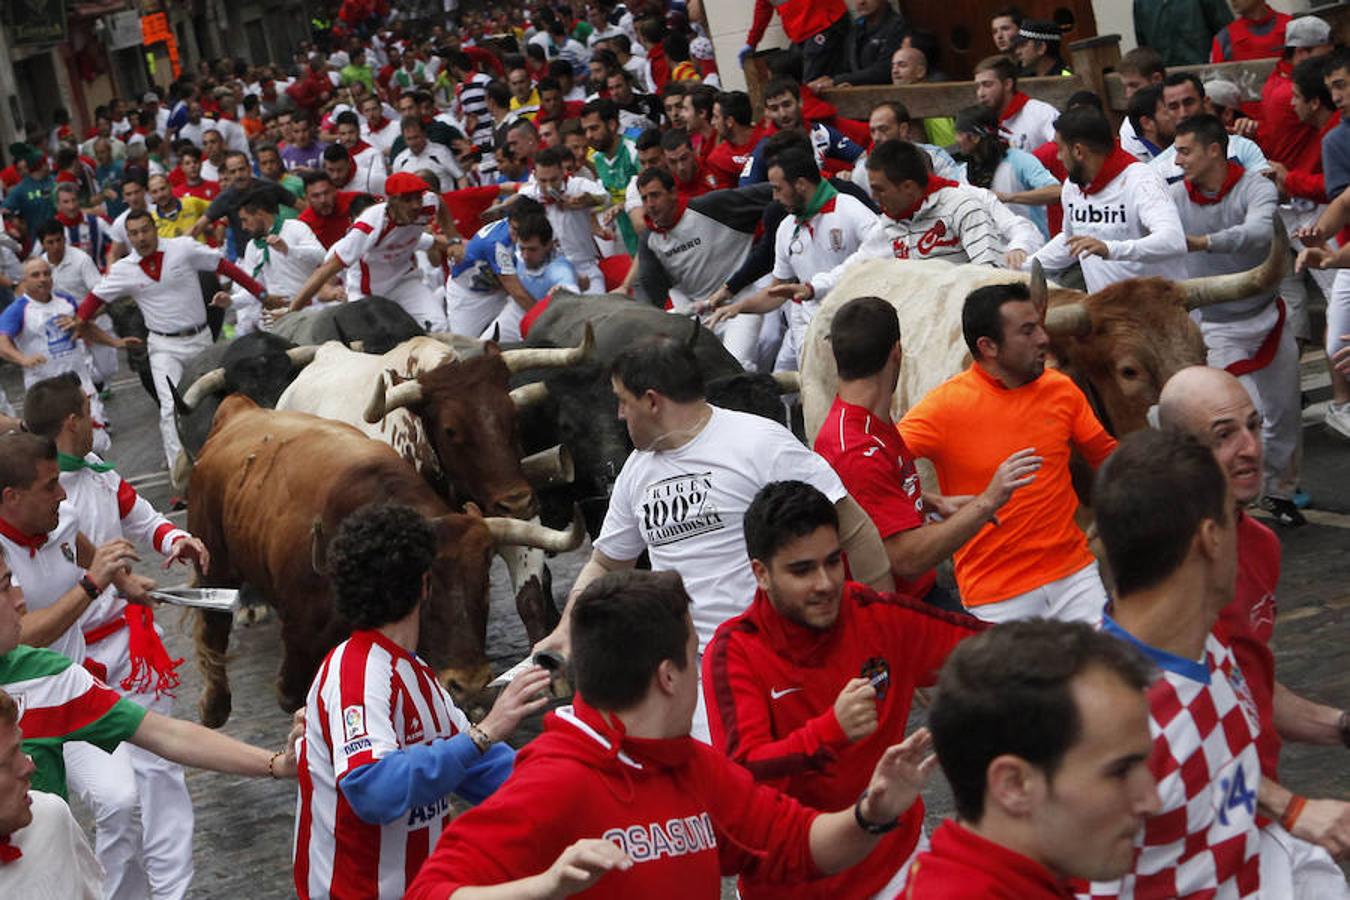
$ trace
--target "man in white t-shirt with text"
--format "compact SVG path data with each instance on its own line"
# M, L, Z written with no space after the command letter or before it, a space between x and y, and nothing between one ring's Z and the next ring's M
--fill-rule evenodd
M570 650L570 612L574 601L589 583L609 571L633 567L645 550L654 569L678 572L692 600L691 613L701 652L720 623L746 610L756 591L741 527L743 514L759 490L770 482L792 479L808 482L829 497L840 513L842 539L855 578L884 591L893 589L889 563L874 525L846 491L831 467L781 425L756 415L714 407L706 401L702 374L689 344L666 336L652 336L621 352L610 367L611 385L618 399L618 417L625 422L634 446L617 478L601 531L591 556L576 579L559 627L535 649ZM706 743L709 739L706 710L700 699L691 734Z

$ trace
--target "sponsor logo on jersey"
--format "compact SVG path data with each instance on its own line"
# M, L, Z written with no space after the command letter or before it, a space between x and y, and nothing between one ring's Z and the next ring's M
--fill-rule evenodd
M842 251L844 246L844 237L842 228L830 228L829 235L830 249L837 253Z
M366 729L364 719L364 710L362 706L353 705L344 708L342 715L345 741L349 743L366 734Z
M1071 204L1071 221L1077 224L1098 224L1103 225L1124 224L1128 223L1125 203L1120 203L1109 206L1085 205Z
M876 691L877 699L884 699L889 689L890 676L888 663L883 657L871 657L863 663L858 677L868 679Z

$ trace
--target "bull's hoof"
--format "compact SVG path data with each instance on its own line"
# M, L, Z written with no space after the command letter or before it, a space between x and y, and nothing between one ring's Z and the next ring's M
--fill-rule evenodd
M231 696L227 694L215 694L208 692L203 694L199 704L199 719L204 726L215 729L223 726L229 719L232 709L232 703Z
M263 621L268 617L270 608L263 604L245 604L234 612L234 626L250 627Z

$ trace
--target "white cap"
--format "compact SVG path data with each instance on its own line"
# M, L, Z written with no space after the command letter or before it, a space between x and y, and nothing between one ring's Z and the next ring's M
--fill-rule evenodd
M1241 92L1238 86L1231 81L1223 79L1216 79L1204 83L1203 87L1206 98L1216 105L1227 108L1237 108L1241 102Z
M1287 24L1285 46L1292 48L1308 48L1332 44L1330 27L1327 22L1315 16L1308 15L1294 19Z

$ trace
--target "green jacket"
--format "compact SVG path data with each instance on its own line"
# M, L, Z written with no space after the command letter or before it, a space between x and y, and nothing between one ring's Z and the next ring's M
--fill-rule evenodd
M1137 42L1141 46L1148 46L1160 53L1166 66L1205 64L1208 60L1213 39L1217 32L1232 21L1234 17L1227 0L1134 0L1133 9Z

